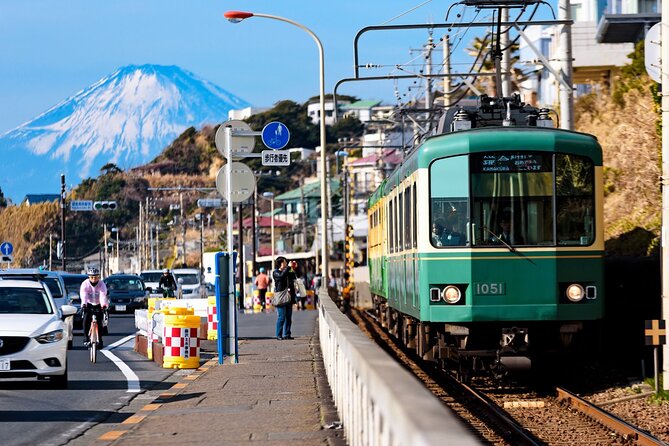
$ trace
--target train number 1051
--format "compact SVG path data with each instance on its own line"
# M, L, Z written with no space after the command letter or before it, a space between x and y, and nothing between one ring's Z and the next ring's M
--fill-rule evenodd
M505 284L500 282L501 283L475 283L475 295L505 295Z

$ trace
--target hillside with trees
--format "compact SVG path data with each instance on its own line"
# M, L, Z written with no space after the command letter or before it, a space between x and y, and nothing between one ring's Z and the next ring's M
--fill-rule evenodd
M577 100L575 109L576 130L593 134L597 137L603 148L604 158L605 210L605 234L607 255L643 256L656 254L659 248L661 224L661 191L660 186L661 164L661 138L658 85L647 76L644 66L643 40L631 55L632 62L621 70L621 75L614 82L611 91L598 84L592 93Z

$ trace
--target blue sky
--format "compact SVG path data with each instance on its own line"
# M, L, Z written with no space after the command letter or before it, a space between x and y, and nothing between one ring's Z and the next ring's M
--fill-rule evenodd
M419 23L444 23L446 12L452 1L344 0L331 1L265 0L214 1L206 0L70 0L62 2L51 0L0 0L0 134L10 130L124 65L148 63L179 66L215 83L256 106L269 106L283 98L301 102L318 94L318 55L315 44L305 32L285 23L255 17L237 25L227 22L222 15L226 10L246 10L282 16L304 24L319 36L325 49L326 89L330 93L337 80L353 76L353 39L357 31L368 25ZM418 55L409 51L418 48L427 40L427 31L403 31L368 34L360 40L360 62L390 65L369 75L389 74L393 65L409 62ZM349 84L340 88L338 93L394 103L394 89L392 81ZM454 30L451 40L458 43L454 57L455 62L466 62L464 50L476 33L456 35ZM453 20L468 20L474 12L458 6L450 13ZM408 93L405 84L397 86L401 94ZM489 17L490 12L484 11L477 18ZM437 30L435 36L437 40L444 32ZM441 57L441 52L433 54L436 61ZM392 18L419 7L397 19ZM406 70L420 69L409 65ZM465 12L460 19L455 14Z

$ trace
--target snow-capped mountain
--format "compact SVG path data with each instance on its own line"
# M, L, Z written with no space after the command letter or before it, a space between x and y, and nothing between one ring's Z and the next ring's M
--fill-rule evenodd
M65 172L67 184L77 184L84 178L98 176L100 167L108 163L115 163L124 170L150 161L188 127L219 123L227 120L228 110L249 107L248 103L223 89L177 66L135 65L123 67L41 114L32 120L0 136L0 186L5 194L17 202L27 193L60 193L60 174Z

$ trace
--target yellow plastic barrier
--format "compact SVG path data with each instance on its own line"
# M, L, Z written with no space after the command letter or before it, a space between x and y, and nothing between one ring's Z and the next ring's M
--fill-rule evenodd
M266 294L266 306L265 304L266 310L272 310L273 302L273 292L268 290Z
M217 328L218 322L216 302L216 296L208 296L208 308L207 317L208 321L207 340L217 340Z
M261 312L262 310L262 306L260 302L259 294L259 290L254 290L253 293L253 311L256 312Z
M313 310L315 309L314 300L314 291L312 290L307 290L307 294L306 298L305 307L308 310Z
M195 368L199 367L200 359L200 342L199 338L200 322L200 317L193 314L194 310L191 308L171 308L163 311L165 314L164 319L163 344L164 348L163 355L163 368Z

